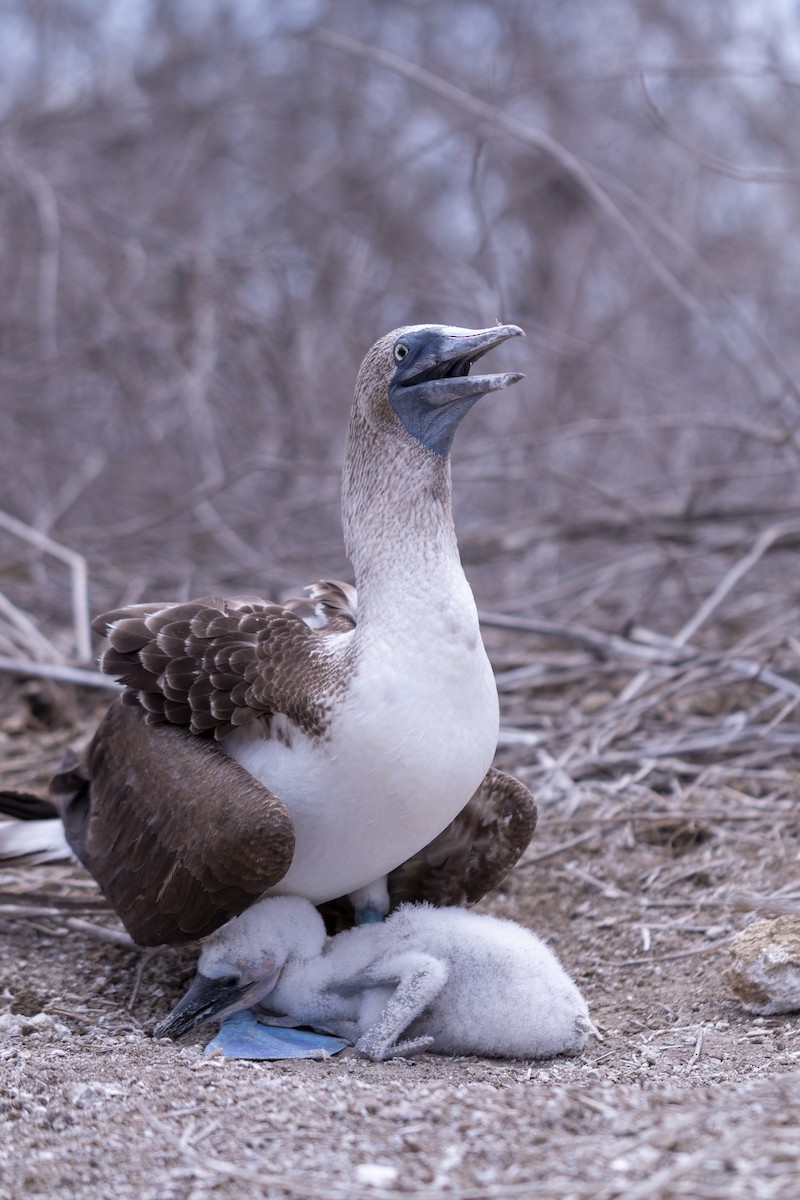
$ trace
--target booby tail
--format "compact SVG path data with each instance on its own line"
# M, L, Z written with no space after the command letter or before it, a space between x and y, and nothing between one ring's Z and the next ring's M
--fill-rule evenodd
M57 810L52 802L46 798L31 793L10 789L2 789L0 793L0 814L20 822L33 822L58 816Z
M14 866L35 866L53 862L62 862L74 858L66 839L63 825L58 819L58 809L50 800L33 794L16 790L2 789L0 793L0 816L10 819L0 821L0 860L12 862Z

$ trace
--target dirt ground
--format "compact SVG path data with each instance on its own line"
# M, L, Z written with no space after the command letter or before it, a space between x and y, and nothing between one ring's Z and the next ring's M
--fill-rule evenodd
M365 1064L347 1052L327 1062L251 1063L204 1057L208 1029L179 1045L151 1040L148 1032L179 995L194 969L192 951L139 952L102 941L71 924L77 918L114 928L88 875L71 865L31 866L0 872L2 957L0 1011L0 1197L126 1197L191 1200L214 1196L369 1198L402 1196L623 1198L787 1198L800 1196L800 1017L753 1018L744 1012L724 980L730 935L750 921L754 896L797 896L800 823L792 797L761 796L743 785L685 795L678 815L667 796L658 808L636 788L624 803L587 795L576 812L543 804L540 828L523 862L482 909L521 921L546 937L585 993L600 1033L580 1059L539 1062L426 1057L412 1063ZM0 734L4 784L41 789L65 744L94 721L104 695L3 683ZM525 756L512 747L499 760L526 776ZM56 916L20 915L20 904L58 908Z

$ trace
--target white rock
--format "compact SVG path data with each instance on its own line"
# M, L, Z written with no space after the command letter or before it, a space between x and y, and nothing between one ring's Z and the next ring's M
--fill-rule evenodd
M731 964L726 973L727 980L745 1008L750 1012L765 1016L800 1010L800 917L781 916L774 919L757 921L738 934L730 945Z

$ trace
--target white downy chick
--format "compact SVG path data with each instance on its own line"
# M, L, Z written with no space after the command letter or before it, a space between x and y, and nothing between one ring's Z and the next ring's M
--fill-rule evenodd
M321 950L322 920L305 899L284 897L261 900L247 914L260 960L285 961L274 987L260 1001L270 1024L308 1025L355 1042L357 1052L376 1061L430 1050L440 1053L529 1058L581 1053L591 1026L586 1002L553 953L535 934L513 922L454 908L436 908L426 904L403 905L383 923L360 926L335 936ZM241 966L248 954L241 943L237 955Z

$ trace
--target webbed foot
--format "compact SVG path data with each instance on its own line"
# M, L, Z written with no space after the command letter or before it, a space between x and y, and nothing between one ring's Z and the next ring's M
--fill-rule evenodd
M349 1043L339 1038L307 1030L271 1027L258 1021L250 1009L233 1014L224 1020L217 1035L206 1047L205 1054L219 1053L228 1058L258 1060L275 1060L295 1058L323 1059L344 1049Z
M380 923L384 921L384 914L376 908L371 906L363 906L355 909L355 923L357 926L374 923Z
M356 925L360 925L383 922L390 908L387 878L384 876L350 894L349 898L354 908Z

